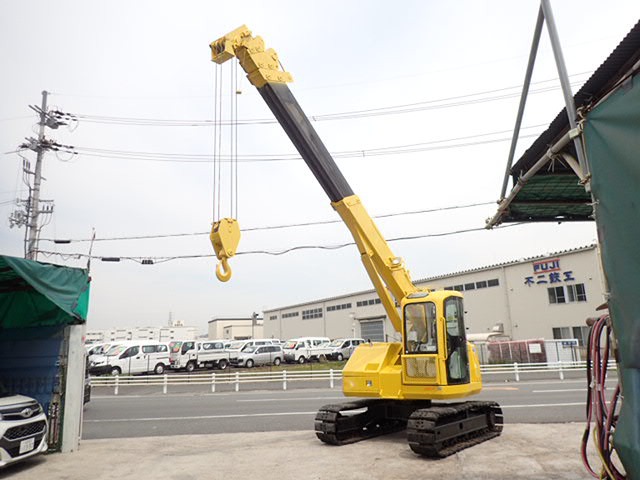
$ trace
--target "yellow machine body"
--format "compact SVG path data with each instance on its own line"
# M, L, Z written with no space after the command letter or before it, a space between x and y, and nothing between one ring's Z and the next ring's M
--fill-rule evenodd
M343 393L347 396L368 397L403 400L446 400L465 397L479 393L482 388L479 359L472 344L466 343L469 373L469 382L450 384L447 368L450 352L448 344L447 321L443 315L445 299L460 295L451 291L432 291L418 303L426 301L433 302L438 313L436 321L435 350L432 354L408 354L406 342L382 343L363 343L354 352L343 369ZM410 338L411 333L403 331L402 338ZM403 302L402 309L409 302Z

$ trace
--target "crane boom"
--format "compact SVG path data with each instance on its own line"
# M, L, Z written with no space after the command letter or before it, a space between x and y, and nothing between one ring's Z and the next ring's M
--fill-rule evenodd
M394 255L389 246L360 200L354 193L312 125L286 84L292 81L290 73L281 70L277 54L273 49L265 49L264 42L261 37L254 37L245 25L211 43L212 61L221 64L232 58L237 57L249 80L257 89L328 196L332 205L349 229L356 243L366 270L396 331L401 332L401 321L396 305L404 298L420 290L413 283L402 259Z

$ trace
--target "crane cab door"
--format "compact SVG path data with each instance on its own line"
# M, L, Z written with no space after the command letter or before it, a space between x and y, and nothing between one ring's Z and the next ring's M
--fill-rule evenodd
M436 304L432 302L421 302L405 304L404 311L402 368L404 384L437 385L441 383L440 379L442 375L438 360L439 353L438 344L437 311Z
M447 383L448 385L466 384L470 382L470 370L465 329L463 302L462 298L453 296L445 299L444 304L444 314L446 329L446 361Z

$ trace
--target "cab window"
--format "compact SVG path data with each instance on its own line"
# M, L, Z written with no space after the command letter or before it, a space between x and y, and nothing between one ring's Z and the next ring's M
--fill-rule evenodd
M436 305L430 302L409 304L405 306L404 314L405 338L405 353L410 354L432 354L437 352Z
M447 338L447 371L449 384L464 383L469 381L469 371L465 329L464 326L464 314L462 298L458 297L451 297L445 300L445 315Z
M135 347L130 347L126 350L122 354L119 358L123 359L126 358L132 357L138 354L139 352L139 347L137 346L133 346Z

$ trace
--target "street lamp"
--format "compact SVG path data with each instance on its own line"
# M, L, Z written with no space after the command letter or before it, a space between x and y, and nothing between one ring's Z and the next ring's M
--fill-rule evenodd
M356 326L355 317L355 313L350 311L349 316L351 320L352 332L352 338L355 338L355 332Z
M252 333L251 338L254 339L254 328L257 322L258 314L259 313L253 312L252 315Z

